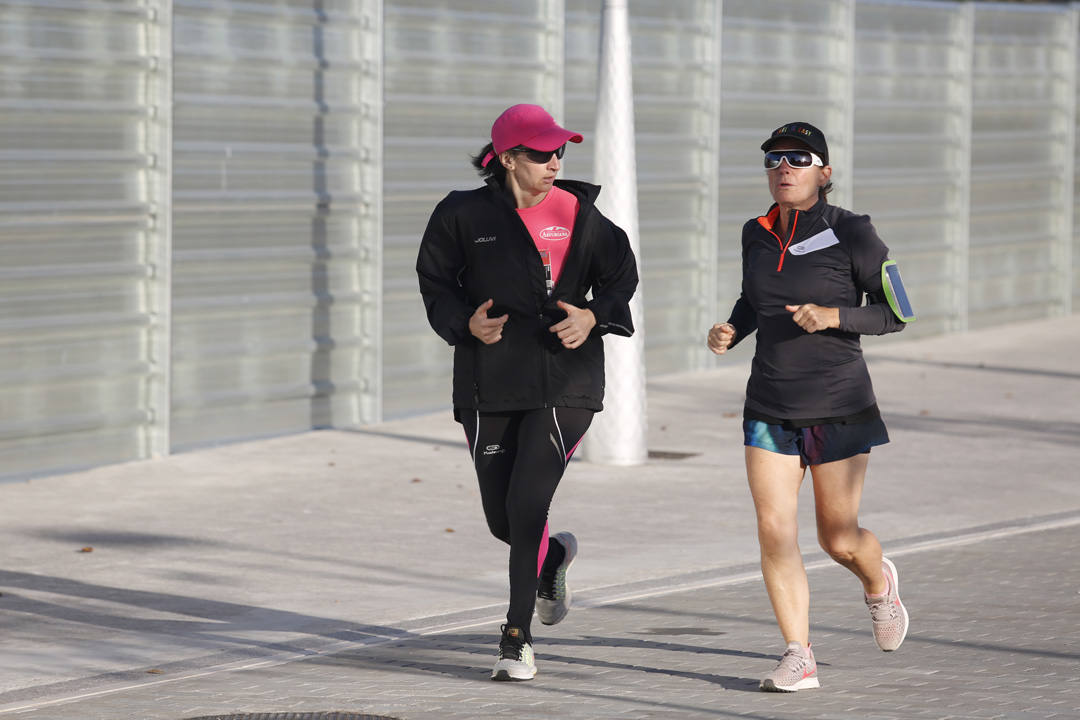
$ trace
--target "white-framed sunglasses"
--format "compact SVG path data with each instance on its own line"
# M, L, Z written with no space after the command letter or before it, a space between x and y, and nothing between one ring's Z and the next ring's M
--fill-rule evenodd
M824 167L824 163L821 157L813 152L802 150L778 150L766 152L764 156L764 166L766 170L777 169L785 159L791 168L807 168L813 166L817 166Z

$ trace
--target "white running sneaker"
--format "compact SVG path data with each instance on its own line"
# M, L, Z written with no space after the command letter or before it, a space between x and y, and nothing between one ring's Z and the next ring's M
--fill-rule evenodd
M492 672L492 680L507 681L521 681L533 679L537 673L532 645L526 641L523 631L519 628L503 625L498 658Z
M888 652L898 649L906 637L909 625L909 615L900 598L898 576L895 566L889 559L883 557L883 573L888 584L888 589L883 595L871 597L864 594L864 600L869 609L873 623L873 633L875 641L881 650Z
M572 594L566 583L566 575L578 552L578 544L574 535L568 532L560 532L550 538L557 542L564 548L565 556L562 562L553 573L542 572L538 582L536 613L542 623L546 625L554 625L561 621L567 614L570 608Z
M794 692L800 690L820 687L815 660L809 644L805 649L797 640L788 644L785 652L776 668L761 681L759 686L762 691L773 692Z

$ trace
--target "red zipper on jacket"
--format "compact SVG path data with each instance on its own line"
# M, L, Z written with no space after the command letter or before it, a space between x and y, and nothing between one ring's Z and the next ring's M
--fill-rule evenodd
M769 220L768 216L758 218L758 223L771 234L776 238L780 247L780 257L777 269L778 272L782 271L782 268L787 251L793 239L797 225L799 215L799 211L795 209L795 213L789 237L785 244L779 236L771 229L775 225L775 221L779 216L779 208L777 208L776 218L772 218L770 224L766 225L764 221Z

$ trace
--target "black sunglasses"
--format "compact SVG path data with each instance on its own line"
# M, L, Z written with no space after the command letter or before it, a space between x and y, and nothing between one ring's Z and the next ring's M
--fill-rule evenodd
M560 159L563 157L565 150L565 144L552 151L545 151L537 150L523 146L512 147L512 151L523 154L528 161L538 164L545 164L550 162L552 155Z

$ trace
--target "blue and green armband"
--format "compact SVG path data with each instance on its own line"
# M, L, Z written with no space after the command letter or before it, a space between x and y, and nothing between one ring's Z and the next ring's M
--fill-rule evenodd
M913 322L916 318L911 303L901 278L900 273L895 261L887 260L882 264L881 271L882 286L888 303L895 315L904 323Z

